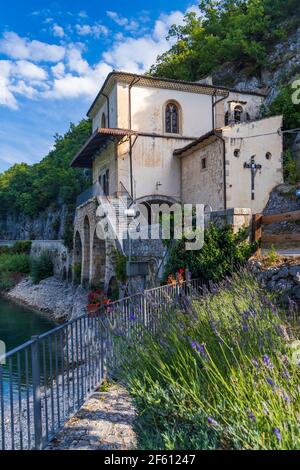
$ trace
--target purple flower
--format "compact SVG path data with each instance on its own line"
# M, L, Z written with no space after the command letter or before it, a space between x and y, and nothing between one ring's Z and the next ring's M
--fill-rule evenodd
M266 366L267 368L271 369L275 368L274 367L268 355L264 355L263 358L263 362Z
M212 426L218 428L216 427L220 427L220 425L216 420L211 417L208 417L208 424Z
M251 421L256 422L256 418L254 414L252 413L254 412L250 412L248 416Z
M213 332L216 334L217 334L217 328L216 323L212 320L210 320L209 323Z
M134 313L131 313L130 315L130 319L131 321L135 321L136 319L136 317Z
M271 378L267 377L266 380L269 385L273 388L275 388L275 384L272 380Z
M190 340L190 342L192 349L196 351L198 353L205 359L209 359L209 357L206 351L205 345L204 343L200 344L197 342L193 340Z
M276 427L273 431L279 443L281 440L281 434L279 429L277 428Z

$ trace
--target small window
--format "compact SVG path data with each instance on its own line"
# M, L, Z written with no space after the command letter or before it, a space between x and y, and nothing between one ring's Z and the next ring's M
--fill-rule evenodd
M178 106L174 103L168 103L166 107L165 114L165 130L167 133L178 134L179 134L179 110Z
M202 158L201 163L201 169L203 170L207 169L207 158L205 157L206 158Z
M272 156L273 155L269 152L266 153L266 158L267 160L271 160Z
M234 109L234 119L236 123L240 123L242 121L243 109L241 106L236 106Z
M106 128L106 118L105 113L102 114L101 123L101 128Z
M234 156L237 158L241 157L240 156L240 149L235 149L234 152Z
M229 112L227 111L225 115L225 126L228 126L229 122Z

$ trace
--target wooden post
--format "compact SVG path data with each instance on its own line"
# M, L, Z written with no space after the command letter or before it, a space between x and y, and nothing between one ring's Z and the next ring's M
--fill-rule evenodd
M261 249L262 229L262 221L263 217L262 214L255 214L253 215L252 226L252 239L253 243L258 243L256 254L259 255L261 254Z

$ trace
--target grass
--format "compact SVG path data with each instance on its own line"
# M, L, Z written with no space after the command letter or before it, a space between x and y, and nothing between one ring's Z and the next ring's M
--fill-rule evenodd
M261 287L253 276L243 272L222 284L217 291L189 304L188 313L174 311L166 317L159 330L157 338L146 334L142 345L136 340L126 344L121 337L124 363L119 378L126 383L139 411L136 427L139 438L139 448L148 450L213 449L300 449L300 390L299 375L297 329L293 321L293 312L279 311L272 299Z

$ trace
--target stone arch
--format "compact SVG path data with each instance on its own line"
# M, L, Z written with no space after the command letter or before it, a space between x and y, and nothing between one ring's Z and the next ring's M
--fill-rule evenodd
M91 273L91 277L90 281L92 286L97 288L101 287L102 288L104 284L105 280L106 260L106 244L105 239L98 238L97 231L95 228L92 243L92 250Z
M171 206L174 204L181 204L180 200L176 200L176 198L171 197L163 195L151 195L149 196L143 197L136 200L136 204L139 205L145 205L146 208L148 213L148 223L150 226L153 222L153 215L151 207L152 205L163 204L168 204L166 205Z
M85 285L89 284L90 278L90 255L91 257L90 248L90 223L89 218L87 215L84 219L83 230L83 252L82 273L82 283Z
M107 293L108 298L112 301L114 301L119 300L120 292L119 285L117 280L115 276L112 276L109 282Z
M81 282L82 272L82 261L83 255L82 242L81 237L79 231L76 231L74 245L74 252L73 257L74 255L73 268L73 281L78 284L82 283Z

